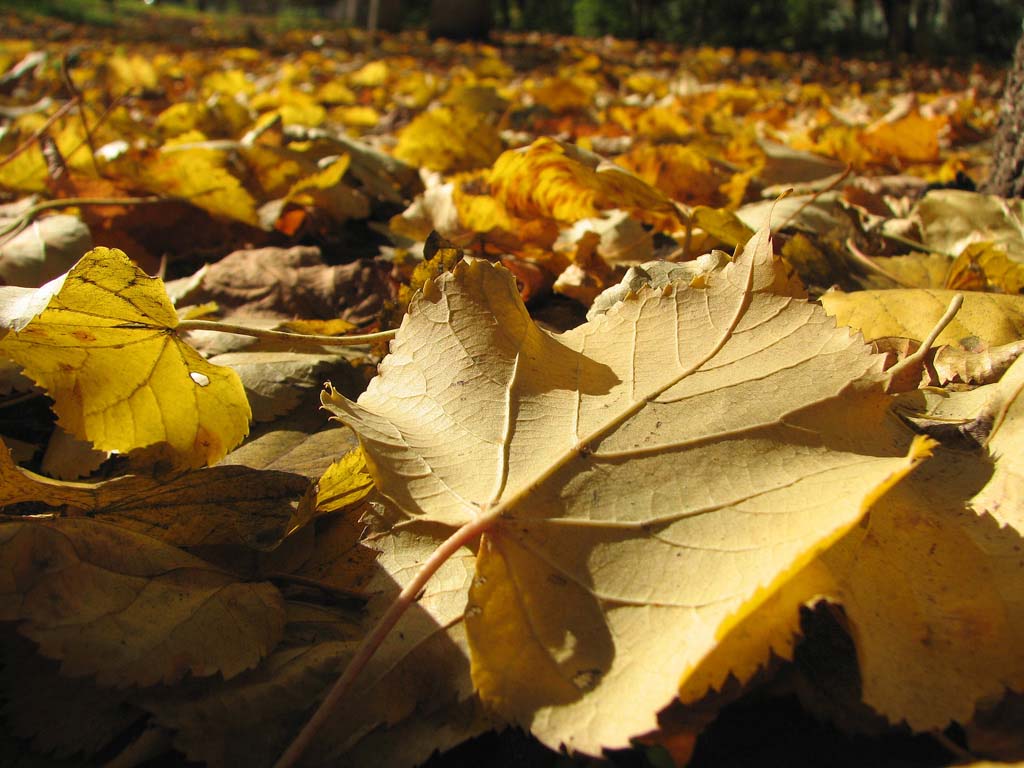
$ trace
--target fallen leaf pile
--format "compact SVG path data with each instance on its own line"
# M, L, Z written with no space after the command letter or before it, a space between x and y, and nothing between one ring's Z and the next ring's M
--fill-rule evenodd
M414 765L487 732L515 726L579 761L633 748L654 764L714 765L711 733L745 702L787 697L851 738L917 734L942 755L930 764L1021 758L1024 684L1024 444L1024 208L973 188L989 171L985 141L994 131L1000 74L718 50L508 34L487 45L343 32L249 30L249 44L214 25L171 15L166 37L113 47L76 29L72 43L10 15L0 52L0 293L0 752L11 765L184 764L270 766L300 736L295 765ZM354 675L328 695L350 661Z

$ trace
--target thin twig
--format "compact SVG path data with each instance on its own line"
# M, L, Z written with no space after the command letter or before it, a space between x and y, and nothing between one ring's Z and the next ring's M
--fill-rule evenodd
M802 204L788 217L777 228L777 232L785 229L790 223L794 219L826 192L832 191L852 173L852 166L847 165L846 169L840 174L827 186L821 190L817 190L810 195L809 199ZM794 190L790 188L782 193L777 199L777 202Z
M102 177L96 158L96 148L92 133L85 116L85 105L79 89L72 79L68 65L68 56L66 53L61 60L61 76L66 88L73 98L81 103L82 107L78 112L79 120L81 124L85 138L90 150L90 158L94 171L98 177Z
M116 97L99 115L95 124L91 129L94 131L105 123L114 110L119 107L128 102L128 98L124 95ZM65 156L68 159L75 155L81 148L87 144L86 138L79 141L79 142L69 149ZM88 142L93 155L92 162L99 176L103 178L108 178L107 174L103 173L96 162L96 152L92 147L92 141ZM83 102L80 114L82 115L83 127L85 126L84 111L88 105Z
M459 549L468 544L490 528L498 518L495 514L479 516L458 529L425 560L412 580L408 583L358 647L355 654L316 711L274 766L274 768L292 768L297 764L316 736L332 715L343 698L350 690L356 678L373 656L382 642L394 626L415 601L416 597L444 562Z
M912 288L914 286L902 280L882 267L871 257L861 251L856 245L852 237L846 240L846 245L855 262L867 270L875 273L891 281L904 288Z
M129 198L93 198L89 197L77 198L64 198L45 201L32 206L8 225L0 228L0 238L10 234L19 232L26 226L40 213L49 209L97 205L132 205L168 202L167 198L153 196L149 197Z
M64 104L24 141L19 145L9 154L0 161L0 167L10 162L25 151L41 137L52 125L57 120L65 114L78 102L77 98L74 98Z
M395 329L366 334L343 336L319 335L270 330L237 324L196 319L181 321L175 328L180 331L202 330L236 334L269 339L327 346L346 346L365 345L393 338L396 333Z
M895 234L882 231L878 234L887 239L900 243L917 251L945 256L951 260L955 258L955 255L937 248L931 247L918 241Z

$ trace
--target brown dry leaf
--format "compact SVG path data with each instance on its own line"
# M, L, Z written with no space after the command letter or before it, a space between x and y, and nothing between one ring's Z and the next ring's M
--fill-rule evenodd
M2 523L0 533L0 619L17 623L18 632L36 643L44 656L61 661L61 674L72 676L94 676L100 685L121 687L176 683L187 675L205 677L219 673L228 679L258 664L281 638L284 614L280 593L269 583L244 583L229 574L158 540L105 523L79 518Z
M1010 258L1016 261L1024 261L1024 201L1007 199L993 195L986 195L960 190L934 190L928 192L916 206L915 213L920 225L923 243L952 257L961 253L969 244L977 242L990 242L1003 246Z
M824 294L820 299L822 306L841 325L846 325L861 332L868 341L886 337L904 337L920 341L926 337L946 310L956 291L935 289L895 289L891 290L869 290L846 293L835 291ZM1010 343L1024 337L1024 296L965 292L962 308L935 341L937 345L947 344L958 345L969 351L984 345L989 347Z
M221 465L250 467L254 469L273 470L301 475L315 482L319 479L331 464L359 444L350 430L329 420L320 406L321 388L304 394L302 404L290 413L273 421L255 425L253 432L243 445L231 452L222 460ZM365 379L350 384L342 383L347 392L358 393L365 385Z
M36 220L12 237L4 238L0 243L0 284L36 287L66 272L94 243L89 227L79 217L67 215L54 215ZM0 226L6 227L11 221L0 214Z
M226 315L255 315L288 319L295 317L327 319L343 318L358 325L375 318L389 290L382 269L374 263L363 260L340 266L329 266L323 263L319 248L305 246L297 246L290 248L268 248L234 251L219 261L206 267L193 278L187 278L180 284L171 284L178 306L215 302Z
M466 615L474 684L482 699L504 717L528 726L545 743L594 754L656 728L655 712L670 702L692 668L718 644L716 639L855 523L871 498L915 465L926 447L889 415L885 396L858 394L854 381L871 390L880 362L861 342L833 325L816 305L771 291L780 279L767 230L760 231L735 260L693 287L641 288L610 311L565 334L549 335L531 321L508 274L480 260L463 262L415 303L378 375L356 404L333 393L324 404L357 430L375 485L409 517L452 528L483 516L494 521L481 542Z
M57 424L49 437L40 466L42 473L46 476L61 480L74 480L91 475L109 458L109 454L95 449L91 444L68 433Z
M237 373L242 383L252 410L253 421L270 421L293 410L301 402L303 393L312 388L319 388L327 376L323 373L331 363L339 362L340 356L329 351L316 352L268 351L240 351L214 355L208 359L211 364L228 367Z
M474 707L468 669L463 610L473 571L473 554L466 548L446 563L387 641L366 671L351 702L338 713L304 765L361 765L364 758L379 766L400 766L421 763L439 746L451 746L492 726ZM270 766L354 649L359 625L341 622L335 629L308 623L312 614L291 603L286 641L260 668L222 685L208 686L193 695L176 693L148 698L143 705L155 713L157 721L175 731L175 745L192 760L202 760L213 766ZM436 544L424 525L357 544L358 525L343 521L334 528L343 535L318 542L317 556L299 574L349 588L370 576L363 589L372 596L364 620L363 631L386 606ZM262 723L259 740L251 739L252 723ZM427 725L433 723L441 727L437 733Z
M765 154L764 166L757 173L758 180L767 187L778 185L795 185L824 180L826 185L844 170L844 164L833 159L815 153L798 150L774 141L762 140L757 143Z
M192 467L216 462L247 435L250 410L239 377L229 369L211 365L174 333L179 322L159 279L145 275L117 249L96 248L85 255L67 274L40 288L34 296L9 287L1 290L15 292L9 314L0 315L0 326L15 331L0 338L0 354L14 360L51 396L61 426L74 435L92 442L99 450L127 452L149 446L165 446L173 463ZM26 307L40 314L28 317Z
M943 385L953 382L972 384L989 384L998 381L1004 373L1024 352L1024 341L1018 341L975 352L967 352L951 346L943 346L936 351L931 365L938 377L938 384Z
M623 266L634 266L652 260L654 248L652 233L625 211L612 210L600 218L579 220L570 228L563 231L555 245L556 249L569 251L574 250L578 252L581 242L588 232L598 235L600 240L595 244L595 253L606 265Z
M129 691L97 688L88 678L69 678L58 673L59 665L37 655L30 643L7 628L0 636L0 696L5 700L3 715L14 735L30 742L34 750L59 758L76 756L81 760L92 756L145 716L144 712L131 704Z
M14 465L6 449L0 444L0 505L36 502L59 510L64 516L89 518L117 525L128 530L153 536L168 544L185 547L241 543L256 549L269 549L278 544L286 532L288 522L296 512L295 507L310 485L307 478L286 472L257 470L246 467L217 467L195 471L169 479L140 476L125 476L94 484L61 482L42 477Z

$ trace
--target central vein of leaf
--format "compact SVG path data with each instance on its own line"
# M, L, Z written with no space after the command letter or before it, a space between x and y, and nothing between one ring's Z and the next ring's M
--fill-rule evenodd
M507 483L509 448L513 432L515 404L514 391L519 363L519 354L507 387L506 420L503 443L503 464L492 500L482 508L476 522L480 531L486 531L512 508L525 501L565 465L580 455L592 453L594 444L616 427L626 422L638 413L649 403L691 374L698 370L717 355L727 343L750 305L756 255L771 245L768 237L757 237L746 246L755 252L748 255L749 264L745 275L741 295L728 324L704 356L639 397L634 394L627 406L555 459L535 479L504 499L499 498Z

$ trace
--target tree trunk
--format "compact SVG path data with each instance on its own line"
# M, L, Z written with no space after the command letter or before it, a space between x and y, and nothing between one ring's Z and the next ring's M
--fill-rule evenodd
M433 39L443 37L458 40L475 39L479 40L487 38L490 32L492 21L491 5L489 0L432 0L430 11L429 36Z
M994 149L993 161L990 176L982 187L982 191L1007 197L1024 197L1024 33L1017 43L1012 67L1008 73L1001 104Z
M910 52L912 39L912 31L910 23L911 5L911 0L882 0L881 4L888 31L888 52L894 56Z

